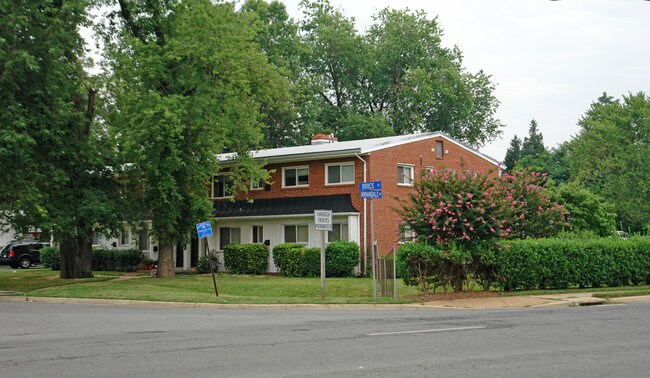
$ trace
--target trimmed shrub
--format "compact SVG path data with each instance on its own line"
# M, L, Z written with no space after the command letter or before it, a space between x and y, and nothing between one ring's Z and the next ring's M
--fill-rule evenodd
M561 289L569 287L591 287L637 285L650 283L650 237L623 240L614 238L584 239L541 239L515 240L504 243L504 248L496 253L494 259L498 278L494 284L505 290L522 289Z
M208 256L201 256L198 261L196 267L196 272L200 274L210 273L210 263L208 259ZM211 255L213 266L214 271L217 272L219 264L218 257L213 253L209 254Z
M224 249L224 263L229 272L235 274L251 274L258 275L265 274L267 271L269 252L268 246L261 244L228 244Z
M273 250L273 260L281 275L289 277L301 277L302 267L302 250L304 249L304 245L300 244L287 243L276 245Z
M40 251L40 258L41 262L45 268L50 268L53 270L60 270L60 252L58 247L43 247Z
M359 246L354 242L339 241L331 243L327 246L325 253L326 263L326 273L327 277L348 277L354 275L354 269L359 263L359 259L360 255L359 250Z
M433 290L434 293L436 288L444 284L443 271L443 255L442 251L423 243L408 243L400 246L397 255L397 269L398 275L402 277L406 285L411 286L418 286L423 293L426 294Z
M92 266L93 271L134 271L138 269L138 265L142 262L143 256L140 250L132 249L93 249Z

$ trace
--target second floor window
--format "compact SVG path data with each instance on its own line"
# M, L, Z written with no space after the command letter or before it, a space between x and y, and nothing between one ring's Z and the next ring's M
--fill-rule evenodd
M284 228L285 243L308 243L308 225L285 225Z
M435 149L436 153L436 158L441 159L443 158L444 154L444 149L443 142L441 141L436 141L436 145Z
M308 167L293 167L289 168L283 168L283 187L295 187L308 186L309 182L309 172Z
M413 165L397 165L397 181L398 185L412 186L414 177L413 174Z
M241 243L241 228L221 227L219 231L219 242L220 250L223 250L227 245L232 243L237 244Z
M354 173L354 163L342 163L338 164L326 164L326 184L352 184L355 182Z
M219 175L214 177L212 188L212 198L222 198L231 196L231 193L229 193L231 186L231 179L229 175Z

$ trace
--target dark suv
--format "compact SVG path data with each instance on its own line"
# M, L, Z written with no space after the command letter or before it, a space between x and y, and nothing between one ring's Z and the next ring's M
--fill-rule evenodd
M37 241L12 241L0 250L0 265L9 265L14 269L19 267L23 269L26 269L35 264L40 263L40 249L45 246L49 245L49 244Z

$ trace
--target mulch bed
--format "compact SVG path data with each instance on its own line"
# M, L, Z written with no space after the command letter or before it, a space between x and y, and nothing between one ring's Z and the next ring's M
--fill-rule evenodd
M456 300L470 299L479 298L488 298L497 297L500 293L493 291L460 291L462 292L434 293L430 293L426 296L422 294L418 295L408 296L411 298L417 299L419 301L426 302L433 301Z

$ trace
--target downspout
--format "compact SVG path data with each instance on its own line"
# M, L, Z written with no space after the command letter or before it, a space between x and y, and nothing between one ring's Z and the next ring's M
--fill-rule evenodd
M363 217L364 223L363 230L364 250L365 248L364 255L364 261L360 261L363 265L363 272L364 276L366 272L366 263L367 255L366 257L367 249L367 200L365 197L363 200ZM364 166L363 171L363 181L367 183L367 162L363 159L355 152L355 156L362 161Z

